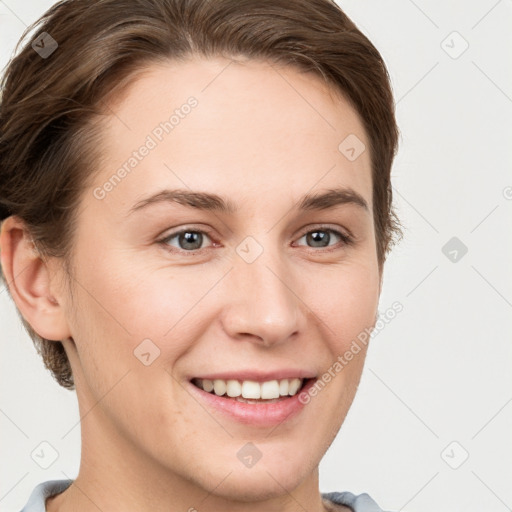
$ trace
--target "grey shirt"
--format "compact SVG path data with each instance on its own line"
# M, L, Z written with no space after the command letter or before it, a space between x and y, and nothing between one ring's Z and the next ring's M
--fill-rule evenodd
M52 480L41 483L35 487L30 496L28 501L21 512L46 512L45 503L47 498L63 492L74 481L69 479L64 480ZM356 495L346 492L336 492L322 493L322 497L326 500L332 503L347 506L355 512L384 512L367 493Z

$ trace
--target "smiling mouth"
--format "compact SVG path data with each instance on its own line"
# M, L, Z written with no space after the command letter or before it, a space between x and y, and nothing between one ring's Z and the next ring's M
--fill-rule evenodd
M263 382L248 380L228 380L218 379L212 380L195 378L191 380L193 385L206 392L223 398L251 404L257 404L278 402L294 396L300 392L309 381L314 379L305 379L299 378L272 380Z

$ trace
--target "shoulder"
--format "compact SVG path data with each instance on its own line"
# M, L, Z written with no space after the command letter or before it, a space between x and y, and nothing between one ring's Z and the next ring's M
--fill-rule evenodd
M62 492L69 487L73 480L69 479L63 480L51 480L38 484L33 490L27 502L21 511L22 512L46 512L45 503L46 499Z
M322 493L323 500L339 505L343 505L350 508L354 512L385 512L368 494L364 493L357 495L347 491L343 492L336 492Z

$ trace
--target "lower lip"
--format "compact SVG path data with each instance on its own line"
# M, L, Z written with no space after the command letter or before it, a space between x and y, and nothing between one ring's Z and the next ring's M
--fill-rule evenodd
M209 406L219 411L240 423L255 426L261 426L265 427L274 426L290 419L295 416L303 409L305 405L299 401L299 394L308 391L314 384L317 379L310 379L302 389L297 394L272 403L260 403L252 404L241 402L231 398L220 397L214 394L205 391L199 388L190 382L190 386L194 395L197 396Z

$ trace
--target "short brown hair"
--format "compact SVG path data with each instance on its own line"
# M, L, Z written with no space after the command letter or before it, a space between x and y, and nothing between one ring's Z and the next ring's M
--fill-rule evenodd
M77 206L83 190L90 185L101 157L98 150L100 132L95 121L105 113L105 98L118 94L132 81L134 74L152 63L170 59L181 60L194 55L256 58L313 72L345 97L360 115L370 142L375 232L380 271L391 245L401 236L400 224L393 210L390 171L397 148L399 133L394 114L394 102L386 65L377 50L333 0L96 0L63 0L54 5L25 31L16 48L23 47L9 63L1 82L0 127L0 221L13 214L22 219L41 255L62 258L68 271L77 217ZM72 371L62 343L41 339L21 315L22 321L47 367L61 386L74 389ZM51 41L46 32L59 46L47 56L36 51L41 40Z

